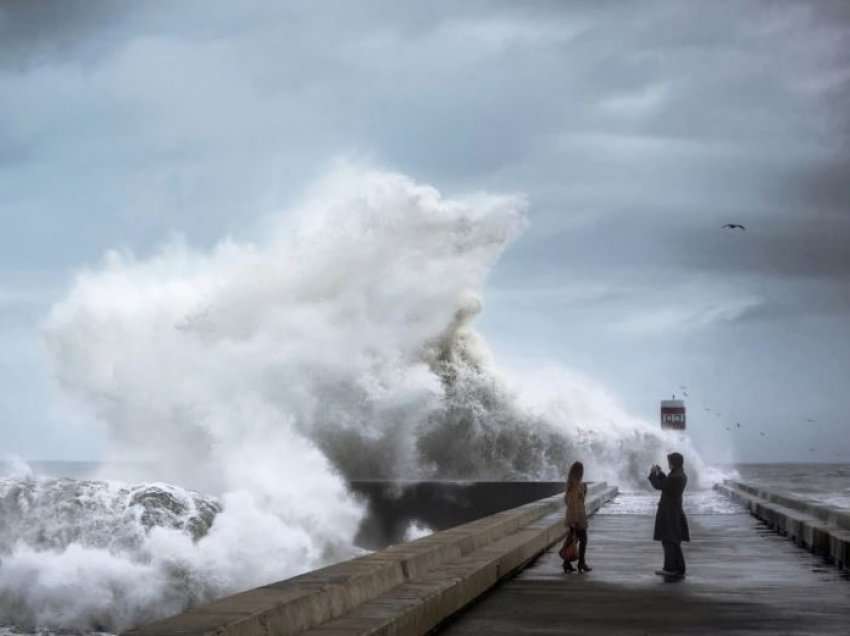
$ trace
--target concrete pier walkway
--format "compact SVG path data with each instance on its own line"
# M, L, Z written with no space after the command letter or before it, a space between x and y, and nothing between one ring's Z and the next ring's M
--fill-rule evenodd
M590 520L588 561L594 569L590 574L563 574L556 544L514 578L507 580L451 619L439 632L448 636L538 634L766 634L850 634L850 582L847 574L824 564L820 558L801 550L747 514L690 516L692 543L684 545L689 575L681 582L666 582L653 573L661 564L661 545L651 540L654 519L649 516L604 514L604 509Z

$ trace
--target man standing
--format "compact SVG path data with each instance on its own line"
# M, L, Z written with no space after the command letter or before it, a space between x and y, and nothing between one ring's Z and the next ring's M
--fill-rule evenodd
M654 531L654 540L661 541L664 549L664 565L662 570L655 571L657 575L679 578L684 577L686 568L680 542L690 540L688 524L682 505L683 493L687 483L687 477L683 469L683 456L675 452L668 455L669 474L666 475L658 465L653 466L648 479L654 488L661 491L661 495L657 510Z

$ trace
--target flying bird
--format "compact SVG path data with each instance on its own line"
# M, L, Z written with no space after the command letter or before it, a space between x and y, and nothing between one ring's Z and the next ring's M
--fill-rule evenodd
M741 224L732 223L728 223L724 225L723 224L722 229L727 229L734 230L738 229L743 230L741 231L746 230L745 226Z
M731 430L730 427L726 426L728 427L725 427L726 432L727 431L730 431Z
M737 428L741 428L741 425L739 421L738 423L736 423Z
M763 432L760 432L760 435L764 437L765 436L767 435Z

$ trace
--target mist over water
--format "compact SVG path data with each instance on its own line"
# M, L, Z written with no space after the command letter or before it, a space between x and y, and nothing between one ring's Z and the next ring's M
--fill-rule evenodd
M147 258L111 251L99 265L79 273L64 299L53 308L43 330L61 384L91 409L109 433L107 461L138 460L137 465L87 481L41 480L23 474L0 482L3 523L0 533L0 621L26 627L118 630L181 610L188 605L292 575L359 553L353 542L365 508L345 487L351 479L561 479L569 462L584 460L587 478L640 487L650 466L674 448L686 454L693 485L708 485L711 479L689 441L627 414L605 390L591 381L556 366L524 373L500 367L475 327L489 270L527 223L522 197L481 195L450 199L401 175L343 166L316 184L297 207L268 218L255 240L224 239L207 251L173 240Z

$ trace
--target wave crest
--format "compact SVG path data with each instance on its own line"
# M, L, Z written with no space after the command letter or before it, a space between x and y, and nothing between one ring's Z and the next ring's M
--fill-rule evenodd
M0 578L0 610L6 619L35 627L115 630L178 611L193 603L302 572L357 553L353 543L364 508L347 490L347 478L559 479L570 460L583 459L590 478L635 482L674 445L699 464L687 443L627 414L599 386L559 368L519 373L497 366L471 321L481 309L484 286L494 263L527 224L522 197L480 195L451 199L404 176L348 166L320 181L295 208L269 217L253 240L225 239L210 249L198 249L176 239L145 259L126 252L110 252L98 266L79 272L65 298L53 307L43 332L62 385L89 406L108 433L108 460L138 459L148 463L106 477L158 483L132 487L91 482L7 486L16 502L42 502L30 508L34 528L46 527L57 510L66 533L56 544L22 522L7 527ZM216 496L208 498L161 482L184 485Z

